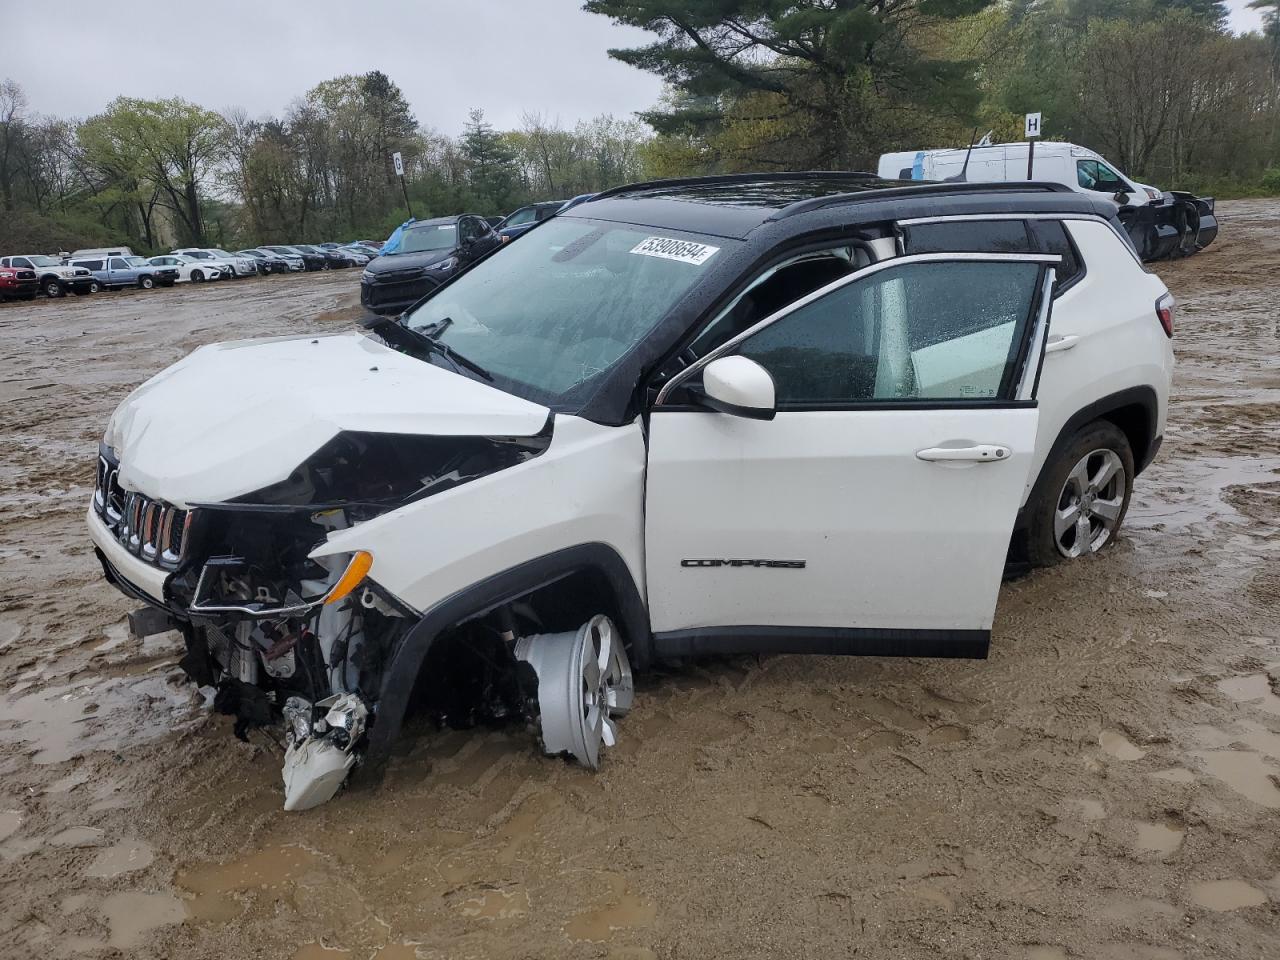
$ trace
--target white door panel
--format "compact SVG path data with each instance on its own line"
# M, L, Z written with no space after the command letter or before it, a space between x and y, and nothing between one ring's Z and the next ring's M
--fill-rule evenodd
M1034 407L968 410L785 412L766 422L704 412L659 412L652 419L649 459L647 560L653 628L660 632L712 626L756 625L967 630L989 629L1014 514L1034 450L1037 416ZM963 447L992 444L1010 451L1005 459L989 462L920 460L914 453L932 447ZM803 561L805 566L709 565L706 560ZM707 463L723 465L709 477Z
M955 655L988 635L1014 517L1035 453L1038 416L1034 394L1049 318L1054 256L961 253L918 255L872 265L755 324L706 356L682 375L696 385L673 403L699 403L699 368L719 355L738 354L764 367L775 380L778 414L768 421L686 407L663 407L679 380L666 387L650 419L645 537L651 620L659 641L732 650L742 637L762 650L771 630L780 650L792 645L854 649Z

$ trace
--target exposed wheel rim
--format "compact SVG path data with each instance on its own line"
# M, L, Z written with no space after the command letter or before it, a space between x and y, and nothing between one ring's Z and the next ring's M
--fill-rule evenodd
M1127 478L1123 462L1115 451L1104 447L1090 452L1080 459L1070 472L1055 504L1054 523L1055 543L1060 554L1068 559L1098 552L1109 540L1119 524L1126 490Z
M539 720L544 748L550 754L567 753L593 770L599 767L602 749L616 744L617 730L614 718L623 716L631 707L635 696L631 670L622 639L607 616L597 615L575 632L534 636L522 639L517 645L516 656L533 666L538 677Z

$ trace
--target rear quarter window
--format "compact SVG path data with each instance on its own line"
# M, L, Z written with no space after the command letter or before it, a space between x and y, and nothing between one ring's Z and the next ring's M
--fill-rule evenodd
M1055 296L1073 283L1083 272L1083 264L1061 221L1054 219L1024 221L1018 220L963 221L911 225L904 229L904 252L909 254L964 252L993 253L1047 253L1062 256L1062 261L1056 269Z

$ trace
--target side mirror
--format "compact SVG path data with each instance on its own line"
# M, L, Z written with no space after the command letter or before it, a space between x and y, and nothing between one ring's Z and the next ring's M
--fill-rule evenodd
M702 370L703 389L692 391L701 405L726 414L760 420L772 420L776 413L774 380L766 369L757 362L743 356L725 356L712 361Z
M1123 190L1118 190L1113 196L1113 200L1122 206L1128 204L1130 198L1128 193Z

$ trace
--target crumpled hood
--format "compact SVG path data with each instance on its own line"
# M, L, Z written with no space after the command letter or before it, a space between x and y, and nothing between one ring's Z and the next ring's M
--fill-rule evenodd
M202 347L138 387L114 412L103 440L119 457L122 486L183 507L193 503L226 501L283 480L303 461L342 430L446 436L533 436L546 424L548 409L387 347L359 333L229 342Z

